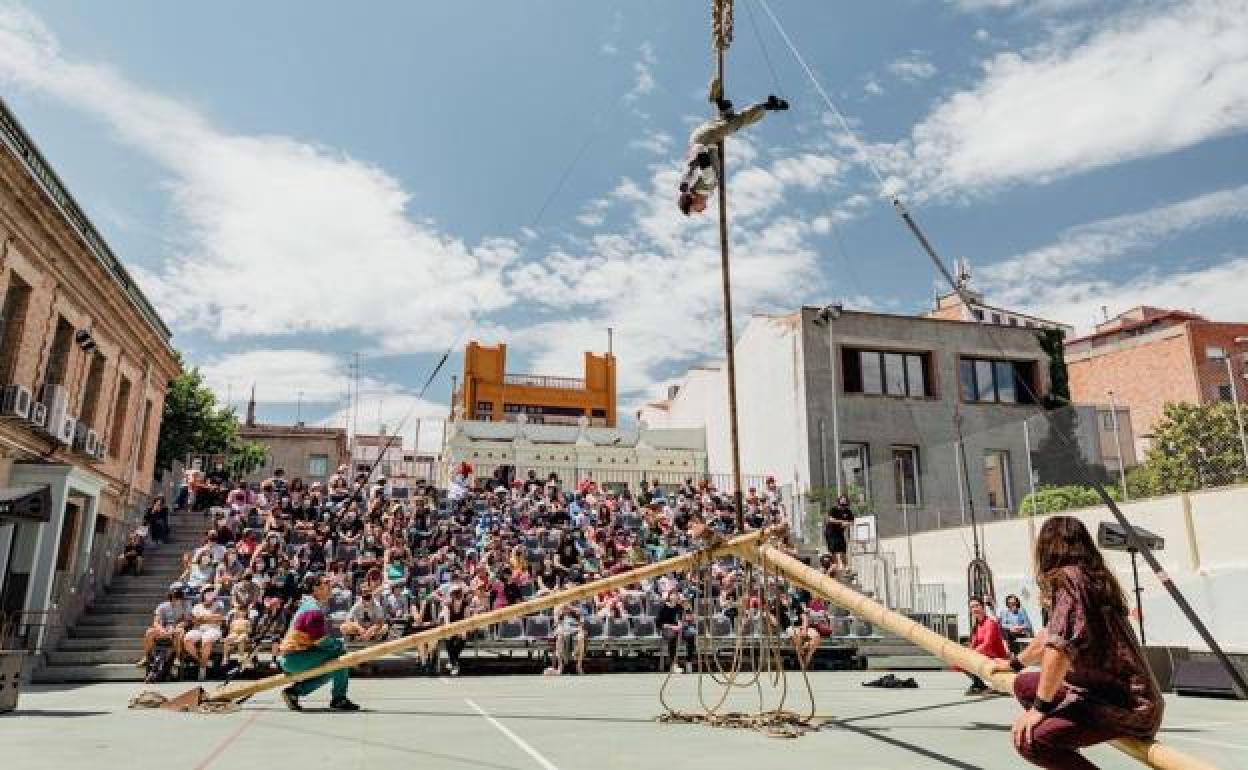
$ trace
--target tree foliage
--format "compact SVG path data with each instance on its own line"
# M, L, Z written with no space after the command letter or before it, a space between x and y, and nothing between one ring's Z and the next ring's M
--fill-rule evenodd
M1172 403L1165 406L1162 419L1154 428L1152 446L1142 464L1127 470L1126 480L1128 492L1131 500L1178 493L1248 481L1248 477L1233 404L1221 402L1209 404ZM1051 513L1102 504L1100 498L1091 487L1073 484L1046 484L1024 498L1020 506L1020 514ZM1114 477L1105 481L1106 490L1114 500L1121 500L1121 488Z
M202 375L196 367L180 374L171 382L165 398L157 455L157 468L163 470L170 469L175 461L183 461L188 455L199 454L228 456L231 467L238 465L240 470L252 470L263 462L265 450L261 445L242 441L239 436L239 424L233 409L218 405L214 393L204 385Z
M1154 427L1152 445L1142 466L1128 476L1128 487L1135 486L1141 496L1179 493L1248 480L1233 404L1224 402L1207 404L1173 403L1165 405L1162 420Z

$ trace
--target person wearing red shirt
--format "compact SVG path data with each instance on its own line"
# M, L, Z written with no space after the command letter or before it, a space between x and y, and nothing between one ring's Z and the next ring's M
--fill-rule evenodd
M998 621L992 614L986 611L983 602L978 598L972 598L969 603L972 627L969 645L972 649L992 659L1003 659L1009 656ZM965 695L980 695L991 692L991 688L977 675L965 671L972 681Z

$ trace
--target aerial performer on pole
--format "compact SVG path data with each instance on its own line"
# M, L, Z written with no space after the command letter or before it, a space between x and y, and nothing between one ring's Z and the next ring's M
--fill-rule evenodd
M767 100L750 106L740 112L734 111L732 102L723 97L720 82L717 78L711 85L711 101L715 103L719 113L717 117L697 127L691 134L688 160L679 187L680 193L678 202L681 212L687 216L705 211L708 198L718 186L723 167L718 148L725 138L748 126L760 121L768 111L783 111L789 108L788 102L771 94Z

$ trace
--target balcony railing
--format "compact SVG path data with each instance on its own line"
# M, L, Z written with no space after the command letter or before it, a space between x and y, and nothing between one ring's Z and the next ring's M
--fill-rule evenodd
M571 390L582 390L586 388L584 379L577 378L526 374L505 374L504 379L504 385L527 386Z

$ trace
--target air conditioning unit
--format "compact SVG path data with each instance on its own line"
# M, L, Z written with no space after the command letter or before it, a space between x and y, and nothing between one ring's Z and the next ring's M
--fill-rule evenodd
M54 427L58 430L51 435L59 442L66 445L72 445L75 435L76 428L78 423L76 417L71 415L64 415L57 424L48 426L50 429Z
M73 436L73 429L71 425L68 440L62 440L69 406L68 391L63 385L46 385L43 390L42 401L47 407L47 417L45 429L48 434L64 443L71 443Z
M17 384L11 384L4 387L0 394L0 417L28 420L30 415L32 399L31 391L23 385Z
M33 402L31 405L29 421L32 426L39 428L44 428L47 423L47 406L40 402Z

